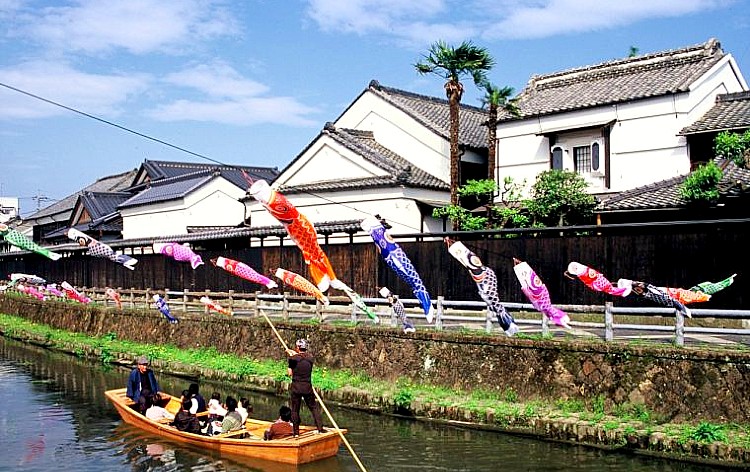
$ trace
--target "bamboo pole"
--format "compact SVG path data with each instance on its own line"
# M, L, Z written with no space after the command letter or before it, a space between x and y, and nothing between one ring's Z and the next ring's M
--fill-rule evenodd
M367 472L357 455L348 441L341 431L341 429L336 422L329 411L314 386L312 389L316 399L319 403L336 430L362 472ZM274 333L286 352L289 350L289 347L280 335L267 315L261 310L263 316L270 326Z

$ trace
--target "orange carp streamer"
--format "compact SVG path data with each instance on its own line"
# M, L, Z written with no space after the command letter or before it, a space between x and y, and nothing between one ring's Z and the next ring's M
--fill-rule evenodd
M328 298L312 283L300 275L296 273L280 268L275 271L275 276L281 280L286 284L300 291L313 296L318 300L325 305L329 304Z
M321 248L317 241L317 233L311 222L302 214L281 194L270 187L265 180L257 180L250 186L249 193L275 218L284 225L290 237L302 252L305 262L309 267L311 277L321 292L327 291L331 281L337 278L327 256Z

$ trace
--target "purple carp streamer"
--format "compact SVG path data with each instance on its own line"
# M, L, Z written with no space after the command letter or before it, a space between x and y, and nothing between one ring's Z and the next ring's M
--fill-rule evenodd
M708 281L700 283L694 286L689 289L690 291L706 293L704 294L708 295L712 295L732 285L737 274L733 274L733 275L727 278L717 282L710 282Z
M152 298L154 302L155 306L163 315L168 321L170 323L177 323L180 321L172 315L165 299L157 294L153 294Z
M124 254L117 254L110 246L99 241L74 228L69 228L66 233L69 239L77 242L81 247L88 247L87 254L96 257L108 259L125 267L130 270L134 270L134 266L139 260Z
M417 299L418 299L427 319L427 323L432 323L434 315L434 310L429 293L416 270L408 257L401 247L394 241L378 219L371 218L361 221L361 227L370 234L379 252L389 267L403 280L408 283Z
M619 279L617 285L621 287L631 287L633 294L662 306L680 311L685 317L692 318L690 310L684 304L670 296L669 293L651 284L640 281L634 281L627 279Z
M546 286L530 266L526 263L514 258L514 271L521 285L522 292L525 294L535 308L556 324L565 328L570 328L569 324L570 320L568 315L563 311L551 304L549 292Z
M630 287L618 287L613 285L604 275L588 266L575 262L570 262L566 272L566 276L570 274L579 278L586 286L595 291L603 292L615 296L625 297L630 294Z
M394 313L401 324L404 333L410 333L415 332L415 326L408 320L403 303L401 302L396 294L391 293L387 287L382 287L379 292L383 297L387 299Z
M8 243L21 249L31 251L49 258L53 260L57 260L61 258L61 254L53 252L33 242L33 241L16 230L9 227L8 225L0 223L0 234Z
M449 253L465 267L468 269L470 275L476 284L480 296L487 305L488 310L495 315L498 323L508 336L512 336L518 332L519 328L515 323L513 317L501 303L498 293L498 286L497 277L494 271L490 268L484 265L479 257L460 242L454 241L449 238L444 238L445 243L447 244Z
M194 269L203 264L202 258L186 245L182 245L175 242L171 242L167 243L153 243L153 249L155 253L159 253L172 258L178 261L190 263L192 268Z

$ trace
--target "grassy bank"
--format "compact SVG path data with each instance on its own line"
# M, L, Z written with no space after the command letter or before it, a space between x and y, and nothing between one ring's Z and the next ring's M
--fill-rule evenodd
M405 377L395 382L374 379L357 372L316 368L312 379L326 400L346 406L439 421L449 421L471 427L487 428L609 448L626 448L638 452L662 455L690 460L718 462L735 465L750 461L750 424L723 424L703 422L695 424L671 423L647 410L643 405L626 403L607 409L604 397L598 397L588 406L583 401L562 399L553 403L541 401L525 401L511 388L499 393L480 390L462 391L413 382ZM286 363L281 352L279 360L258 360L222 353L212 348L181 349L168 345L145 344L117 338L112 334L97 337L65 331L32 323L23 318L0 314L0 334L72 353L81 357L97 357L103 363L129 363L138 355L147 354L156 368L168 372L199 376L213 380L230 380L233 385L256 390L283 392L287 385Z

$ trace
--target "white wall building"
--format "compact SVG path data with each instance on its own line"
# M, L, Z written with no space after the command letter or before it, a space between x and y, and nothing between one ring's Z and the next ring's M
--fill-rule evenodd
M718 94L747 90L747 85L733 57L723 52L718 41L712 39L701 45L630 58L534 77L516 99L521 113L520 118L505 116L498 125L497 178L511 177L518 182L525 180L530 185L541 171L558 168L578 172L589 182L591 193L619 192L690 172L691 164L685 137L678 135L682 129L698 119L712 107Z
M15 197L0 197L0 223L4 223L10 221L10 220L19 216L19 199Z

